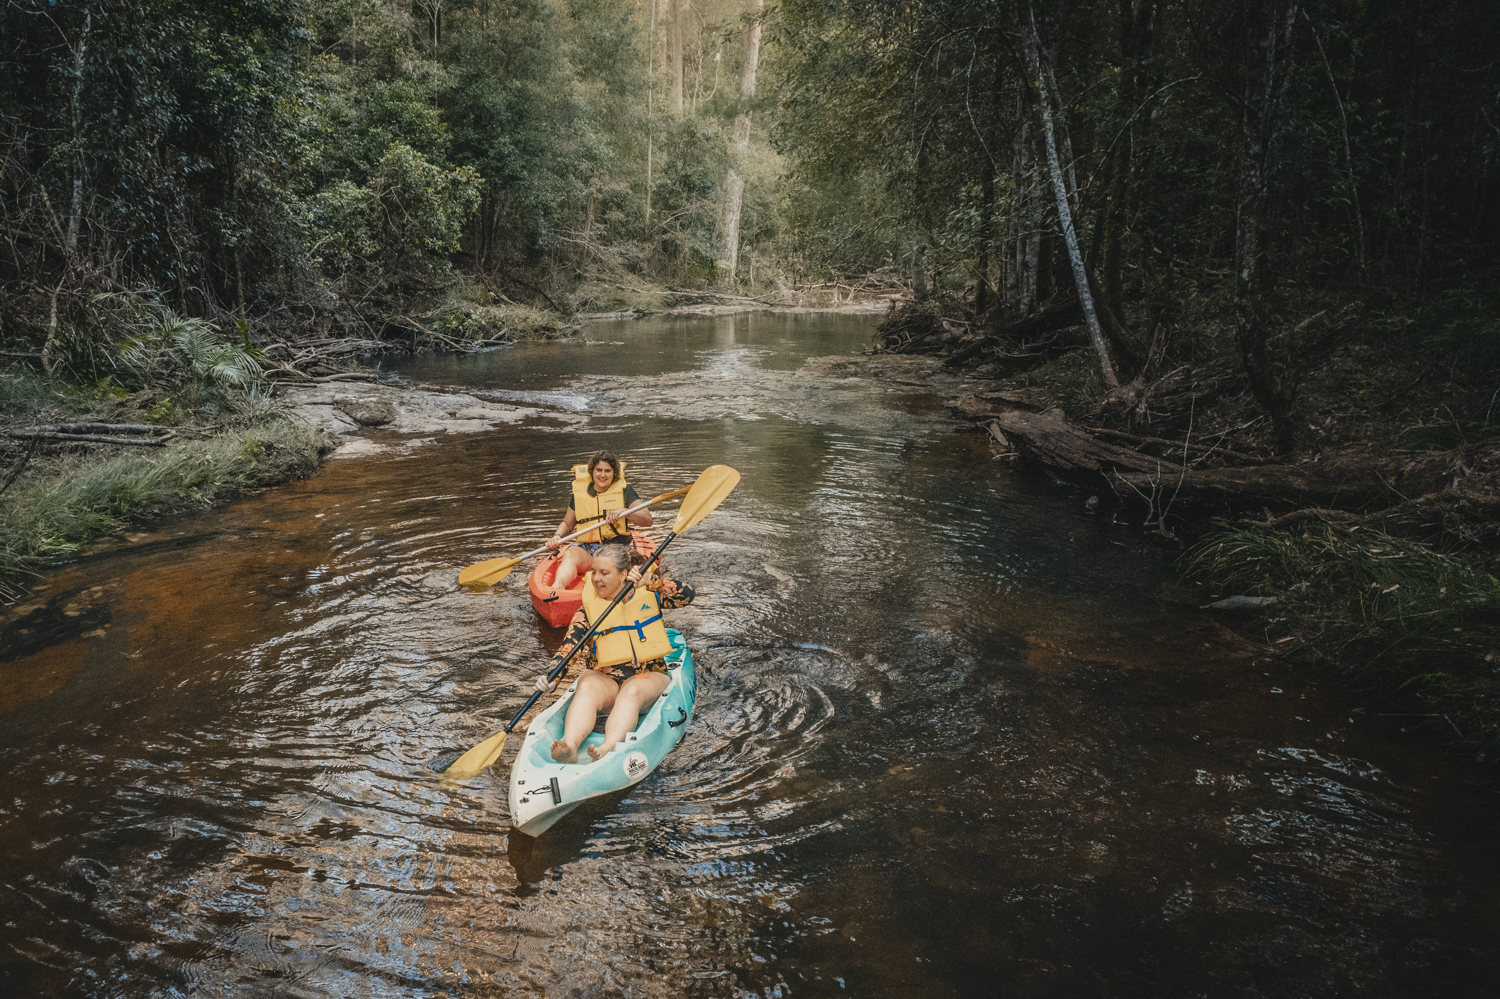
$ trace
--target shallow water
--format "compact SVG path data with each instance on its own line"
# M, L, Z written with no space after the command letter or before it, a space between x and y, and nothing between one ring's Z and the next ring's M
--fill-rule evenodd
M371 432L384 453L330 462L317 478L186 519L64 569L0 633L0 899L0 994L96 996L682 996L1404 996L1497 994L1500 977L1500 796L1347 690L1300 680L1205 614L1164 597L1174 553L1083 507L1086 494L991 460L987 441L950 420L934 392L806 358L860 353L872 326L866 317L755 315L589 327L587 338L407 364L406 375L550 407L544 417L477 435L413 439ZM508 831L504 763L464 785L442 781L426 762L489 736L515 711L560 635L533 614L520 571L489 593L462 592L451 581L465 563L531 549L555 526L567 498L567 465L603 445L623 452L644 494L686 485L707 463L731 463L745 478L722 508L672 547L668 568L701 589L697 605L668 615L696 649L702 677L697 716L684 743L636 789L588 804L536 841Z

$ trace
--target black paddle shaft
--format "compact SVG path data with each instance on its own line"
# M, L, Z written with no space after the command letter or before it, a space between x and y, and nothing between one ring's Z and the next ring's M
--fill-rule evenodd
M549 683L562 676L571 660L592 638L600 625L633 588L629 586L623 586L620 591L592 625L588 631L560 663L548 671L547 678ZM536 689L514 717L504 728L507 733L511 732L541 696L542 691ZM673 530L641 568L643 577L659 559L666 548L678 535Z

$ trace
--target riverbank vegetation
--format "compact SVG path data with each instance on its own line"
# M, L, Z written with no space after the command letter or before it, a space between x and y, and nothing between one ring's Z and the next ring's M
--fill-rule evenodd
M290 422L271 396L254 348L223 342L208 321L143 308L132 298L93 302L112 333L58 338L53 375L18 368L0 373L0 453L7 459L0 477L0 602L20 598L28 580L93 540L167 514L201 510L261 486L309 476L330 446L326 435Z
M939 355L976 376L956 408L991 431L1001 452L1072 477L1151 533L1193 544L1183 567L1216 592L1273 598L1263 616L1270 647L1376 688L1478 754L1500 749L1497 684L1500 479L1500 270L1495 233L1500 217L1499 15L1478 2L1430 6L1284 2L1040 6L953 1L911 6L789 2L781 9L782 147L806 176L867 193L852 247L887 246L909 263L914 295L880 327L880 349Z
M1363 545L1398 551L1415 579L1443 579L1437 597L1482 591L1500 552L1500 291L1500 12L1481 0L1416 5L1254 0L1055 5L959 0L906 4L811 0L250 0L232 5L104 0L18 1L0 12L0 360L38 376L47 399L124 392L146 420L211 422L276 379L343 378L356 351L472 347L564 333L573 314L704 304L832 304L857 291L900 298L880 332L879 349L940 355L975 378L959 409L988 428L1005 452L1081 478L1160 536L1199 540L1194 570L1277 598L1288 647L1334 649L1344 665L1369 655L1347 627L1448 618L1400 603L1426 586L1411 581L1371 604ZM1380 682L1432 697L1459 673L1424 669L1416 638ZM1455 604L1467 655L1489 655L1490 635ZM1249 554L1279 538L1295 563Z

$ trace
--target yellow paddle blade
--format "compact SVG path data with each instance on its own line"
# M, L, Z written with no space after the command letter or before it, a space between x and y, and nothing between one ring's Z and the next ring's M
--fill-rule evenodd
M674 533L680 534L697 524L722 502L740 481L740 473L727 465L713 465L704 470L690 489L680 508L676 521L672 529Z
M459 585L493 585L506 577L522 559L517 557L513 558L492 559L469 566L460 572L458 579Z
M467 751L444 771L445 776L457 779L465 779L476 775L494 763L502 753L507 737L509 733L502 729L498 733Z

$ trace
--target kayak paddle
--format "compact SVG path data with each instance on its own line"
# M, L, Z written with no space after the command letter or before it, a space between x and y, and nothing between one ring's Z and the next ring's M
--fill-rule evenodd
M671 531L640 570L643 578L675 538L697 524L721 503L739 482L741 474L727 465L714 465L706 469L688 490ZM536 689L512 719L502 730L466 752L443 771L447 776L462 779L474 776L495 762L502 752L508 735L540 698L542 691ZM564 675L571 659L588 644L600 624L634 587L622 586L621 590L562 661L547 673L549 683Z
M507 576L521 561L550 550L546 545L517 557L492 559L469 566L460 572L458 579L459 585L474 586L487 586L496 584ZM687 493L692 487L685 488L661 494L627 509L621 516L640 511L653 504ZM559 541L568 541L597 529L598 524L578 530Z

